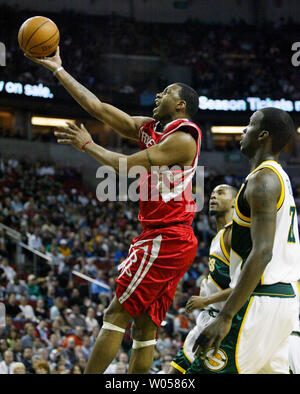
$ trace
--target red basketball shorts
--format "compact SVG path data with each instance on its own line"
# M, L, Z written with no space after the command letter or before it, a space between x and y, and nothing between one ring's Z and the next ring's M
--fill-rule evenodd
M137 237L133 240L130 247L128 256L119 266L119 275L116 281L117 285L116 294L118 300L129 314L133 317L135 317L146 312L158 327L163 320L173 300L178 283L181 278L189 268L195 258L197 247L197 240L193 232L192 227L182 224L169 227L157 229L146 229Z

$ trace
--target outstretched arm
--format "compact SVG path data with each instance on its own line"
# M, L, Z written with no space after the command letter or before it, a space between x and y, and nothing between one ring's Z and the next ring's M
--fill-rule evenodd
M62 61L60 57L59 46L54 56L45 58L34 58L27 54L25 56L36 63L41 65L53 72L60 82L81 107L87 111L90 115L108 125L123 137L135 140L138 140L138 129L142 124L151 119L152 118L140 117L133 117L119 109L109 104L103 102L95 95L73 78L62 66Z
M189 166L192 162L196 153L196 142L192 136L182 131L178 131L172 134L160 143L149 148L131 155L126 155L110 151L94 143L90 135L82 124L80 128L74 124L68 123L67 127L55 132L55 136L58 137L58 143L71 145L80 150L85 151L96 160L102 164L108 166L113 167L116 172L119 172L120 159L126 159L127 173L133 166L140 166L144 168L149 172L153 166L168 166L172 165Z
M258 284L261 277L269 261L271 260L276 226L277 206L281 190L281 185L279 180L275 173L268 169L262 169L255 174L249 179L245 196L250 207L251 211L251 229L252 249L243 267L237 283L226 303L224 307L212 324L209 325L199 336L194 347L194 352L197 348L197 356L202 352L205 354L209 347L215 347L215 355L223 339L224 339L230 330L233 317L243 306Z

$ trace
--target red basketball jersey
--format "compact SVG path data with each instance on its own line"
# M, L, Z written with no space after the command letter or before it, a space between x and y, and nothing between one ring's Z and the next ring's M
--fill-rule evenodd
M138 218L144 228L152 227L154 228L171 225L178 223L191 224L197 208L195 202L192 197L192 179L195 173L201 144L201 130L196 124L186 119L177 119L167 124L163 130L159 130L160 123L154 120L145 123L139 129L139 136L140 146L142 150L159 143L176 131L183 131L189 133L194 137L197 144L197 150L192 165L183 169L179 168L169 167L160 168L156 167L147 174L141 176L140 183L140 210Z

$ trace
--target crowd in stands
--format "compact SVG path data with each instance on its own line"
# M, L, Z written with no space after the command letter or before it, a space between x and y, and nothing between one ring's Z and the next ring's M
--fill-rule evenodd
M200 94L215 98L240 98L259 95L261 97L299 99L300 91L298 71L291 63L291 43L298 41L299 26L292 21L283 19L276 22L265 22L260 26L249 25L244 21L233 20L229 25L210 24L194 19L181 24L146 23L115 15L105 16L80 15L70 11L65 11L58 14L46 14L59 25L61 36L61 52L65 67L86 86L96 92L108 92L115 91L129 93L147 91L164 87L165 82L158 77L157 82L139 86L139 81L133 82L133 86L115 86L104 78L103 67L104 55L111 54L159 56L165 65L176 64L190 67L192 72L192 85ZM57 82L50 72L25 60L18 46L17 35L20 26L27 18L32 16L33 11L20 11L2 6L0 12L0 29L1 39L7 46L7 65L2 71L2 78L31 83L42 83L55 87Z
M6 325L0 329L0 373L82 373L103 321L103 313L114 295L117 267L127 255L130 242L142 229L137 220L139 203L121 202L99 202L94 194L83 186L80 174L72 168L61 168L54 164L41 162L31 163L26 159L22 160L12 159L0 161L0 223L18 232L23 244L42 253L46 258L33 255L28 249L22 248L21 261L16 261L16 243L7 233L7 227L0 229L0 302L4 302L6 307ZM194 229L200 243L195 261L180 283L173 303L159 331L153 366L151 373L162 371L181 346L187 333L195 322L195 314L185 314L184 307L189 297L198 292L200 280L208 273L208 252L210 240L215 234L215 223L207 214L207 198L213 187L221 182L230 182L238 186L240 180L236 178L225 179L215 172L206 172L206 187L205 210L197 213L194 222ZM107 373L126 373L130 356L131 340L129 326L123 341L121 350L113 364L109 366ZM99 284L90 283L73 274L74 270L97 280Z

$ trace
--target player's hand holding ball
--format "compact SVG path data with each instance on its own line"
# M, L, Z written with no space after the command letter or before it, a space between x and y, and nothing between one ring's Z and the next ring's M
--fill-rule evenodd
M55 55L51 57L37 58L25 53L24 56L36 63L41 65L53 72L57 70L58 70L58 68L62 67L62 61L60 57L59 47L57 47Z
M34 17L27 19L22 25L19 30L18 36L18 40L20 48L26 57L34 62L43 66L53 72L57 71L62 65L59 50L60 33L55 23L49 18L41 16L34 16Z
M54 135L58 138L57 141L60 144L68 144L85 153L85 149L88 144L93 143L92 137L82 123L80 127L70 122L66 122L66 126L59 129L54 132Z

